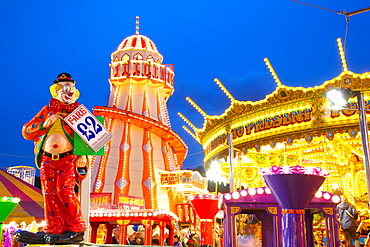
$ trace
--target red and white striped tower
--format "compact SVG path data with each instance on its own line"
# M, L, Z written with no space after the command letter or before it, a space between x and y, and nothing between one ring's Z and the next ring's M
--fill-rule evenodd
M145 198L145 208L154 208L169 209L170 200L167 193L167 189L157 186L157 180L156 170L175 171L180 170L188 149L183 141L171 128L166 103L174 90L173 80L174 76L173 65L162 65L163 58L152 41L145 36L138 34L138 26L136 34L124 39L116 51L112 53L110 67L110 81L111 90L107 107L98 106L94 108L95 115L104 116L106 125L113 136L112 140L108 142L105 155L95 158L92 173L92 192L99 193L112 193L114 199L113 203L117 203L118 194L135 196Z

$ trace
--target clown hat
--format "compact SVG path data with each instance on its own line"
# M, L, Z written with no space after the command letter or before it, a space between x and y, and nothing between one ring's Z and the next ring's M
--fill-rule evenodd
M65 73L60 73L57 77L57 79L52 82L57 83L67 81L75 83L75 82L76 81L72 80L72 76L68 73L67 73L63 72Z

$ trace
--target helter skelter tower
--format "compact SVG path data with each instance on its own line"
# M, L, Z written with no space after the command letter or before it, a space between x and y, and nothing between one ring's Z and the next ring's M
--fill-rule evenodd
M95 158L92 173L92 192L99 193L112 193L114 199L112 203L117 203L119 194L135 196L145 198L145 208L154 208L169 209L170 199L166 188L162 188L157 185L158 177L157 170L172 171L180 170L188 149L183 141L171 128L166 103L174 90L174 76L173 65L162 65L163 58L152 41L148 37L138 34L138 16L136 26L136 34L124 39L116 51L112 53L110 67L110 94L107 107L94 106L94 113L104 117L106 126L113 135L112 140L108 142L105 155Z

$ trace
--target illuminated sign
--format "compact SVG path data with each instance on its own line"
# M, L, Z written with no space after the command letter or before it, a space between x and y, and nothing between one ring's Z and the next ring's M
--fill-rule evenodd
M111 193L90 193L90 199L91 207L96 208L110 208L111 202Z
M344 116L349 117L357 113L358 111L357 109L359 108L356 102L349 102L346 107L349 109L336 110L332 110L330 111L330 115L332 118L336 118L340 116L340 114L341 112ZM370 109L370 103L369 101L365 101L365 110L368 110ZM368 111L365 112L368 114L370 114Z
M206 180L197 172L189 171L171 172L163 171L159 171L160 181L160 185L164 187L175 186L181 184L187 184L192 185L198 188L205 189L206 185Z
M233 139L240 138L244 136L248 136L252 134L283 126L287 126L292 125L298 123L307 122L311 121L311 116L312 108L308 109L298 110L280 114L273 116L260 119L256 121L252 121L244 126L240 126L231 130L232 136ZM222 144L226 143L227 138L227 134L225 133L217 137L208 145L206 149L206 153L207 153L214 149L218 146Z
M83 140L87 144L96 152L102 148L106 142L110 140L113 136L85 106L81 104L74 111L64 118L64 120Z
M169 185L186 184L190 184L192 179L192 172L190 171L186 171L182 172L160 172L160 184L163 186Z
M118 197L118 208L121 209L131 210L134 209L144 209L144 198L131 196L119 194Z

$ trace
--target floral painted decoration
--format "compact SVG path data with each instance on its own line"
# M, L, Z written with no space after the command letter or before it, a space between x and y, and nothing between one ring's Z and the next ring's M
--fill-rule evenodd
M304 167L298 165L296 166L291 166L285 165L281 167L275 166L263 168L260 169L259 172L262 175L284 174L303 174L320 176L324 176L324 177L328 176L328 171L325 169L320 168L322 167L314 167L310 166Z

